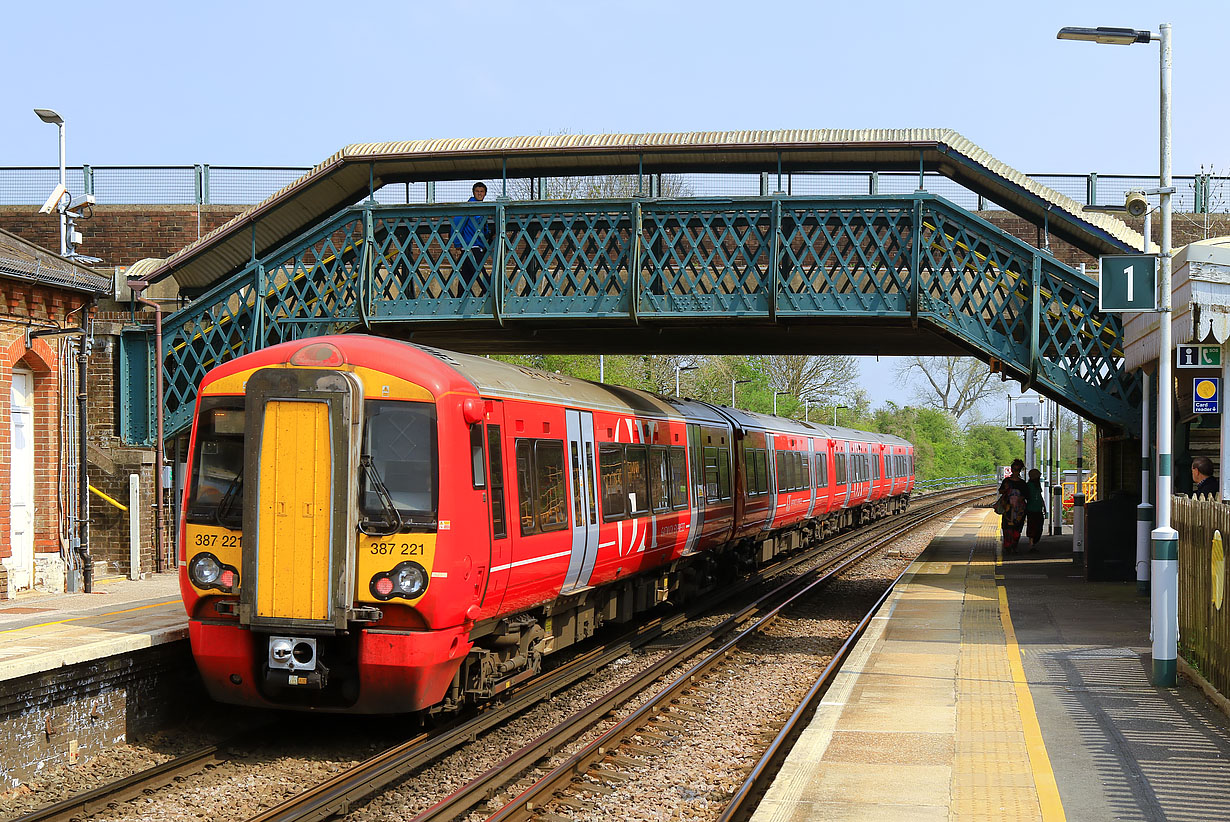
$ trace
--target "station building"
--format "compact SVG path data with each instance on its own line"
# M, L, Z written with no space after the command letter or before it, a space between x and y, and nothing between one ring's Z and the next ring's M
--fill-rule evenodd
M0 535L0 600L29 589L64 590L68 571L80 562L72 553L77 531L80 481L83 474L80 458L76 355L98 298L112 291L109 278L0 229Z

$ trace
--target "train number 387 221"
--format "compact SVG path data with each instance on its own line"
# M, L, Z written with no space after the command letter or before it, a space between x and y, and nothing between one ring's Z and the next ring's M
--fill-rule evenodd
M420 543L386 542L376 542L370 544L369 551L373 555L423 556L424 552L424 545Z

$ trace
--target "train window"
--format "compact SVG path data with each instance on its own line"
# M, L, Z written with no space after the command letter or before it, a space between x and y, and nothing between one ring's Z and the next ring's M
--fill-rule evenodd
M591 479L586 483L588 487L588 492L589 510L590 512L589 523L597 523L597 511L596 496L597 492L593 478L595 475L594 456L592 443L585 443L586 463L586 477Z
M746 479L747 493L749 497L762 494L762 486L764 482L763 470L764 472L763 451L756 449L747 449L745 453Z
M758 490L760 494L768 494L770 485L770 476L767 450L757 450L758 474Z
M529 439L517 439L516 444L516 461L519 507L520 529L522 536L538 533L534 511L533 486L533 441Z
M670 510L670 478L669 474L667 449L663 447L654 447L650 453L650 477L652 501L652 507L655 512Z
M535 478L536 508L539 530L545 532L561 530L568 527L568 510L565 487L565 462L563 442L558 440L540 440L535 440Z
M790 484L786 466L786 454L783 450L776 452L776 463L777 489L779 493L789 490Z
M489 471L490 477L491 512L493 538L503 538L507 536L507 527L506 523L500 426L496 425L487 425Z
M708 502L716 502L720 500L718 458L718 451L716 447L705 447L703 451L704 481L706 497Z
M823 453L817 453L817 488L823 488L828 486L828 464L827 455Z
M625 449L625 490L628 500L628 510L634 516L646 513L650 510L650 506L648 482L647 449L643 446L627 445Z
M244 412L241 398L216 398L204 397L200 401L197 438L193 458L193 473L186 515L189 521L214 523L233 528L241 527L243 510Z
M878 454L872 454L872 479L876 480L880 479L880 458Z
M470 444L473 489L482 489L486 487L485 466L483 450L483 429L481 424L477 423L470 427Z
M571 442L570 447L571 451L572 489L574 516L574 525L579 526L585 523L584 508L585 504L584 493L584 486L582 480L582 470L579 450L577 442Z
M795 490L802 490L805 486L805 481L803 471L802 455L798 452L793 452L792 458L793 486Z
M730 466L730 450L726 448L719 449L718 474L718 482L720 497L723 501L731 499Z
M365 405L365 419L362 456L371 458L371 471L365 471L361 478L359 492L361 516L385 518L387 502L396 507L404 523L413 526L434 526L437 508L437 438L435 409L431 403L396 401L368 401ZM380 482L373 481L373 472Z
M807 454L803 454L801 458L803 485L804 488L809 489L812 487L811 468L809 457Z
M677 510L687 508L689 501L685 451L683 447L675 446L670 448L670 490L672 507Z
M615 444L602 444L599 448L599 456L602 490L602 507L604 520L609 521L624 518L627 510L627 500L624 490L623 470L624 458L623 446Z
M846 455L843 453L837 453L835 456L835 483L838 485L843 485L847 483L846 468Z

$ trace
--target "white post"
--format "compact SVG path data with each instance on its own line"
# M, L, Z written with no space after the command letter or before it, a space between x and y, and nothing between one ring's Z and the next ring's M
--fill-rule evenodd
M1150 379L1148 374L1142 370L1142 393L1141 496L1142 502L1137 508L1137 540L1136 565L1137 593L1143 595L1148 594L1150 574L1150 535L1153 528L1154 506L1150 502L1150 477L1151 471L1150 448Z
M1060 459L1062 443L1062 408L1056 403L1054 424L1055 431L1055 444L1054 459L1052 465L1050 518L1051 522L1051 535L1062 535L1063 520L1062 511L1062 464Z
M599 383L605 383L604 368L604 355L599 355Z
M1178 534L1171 525L1172 473L1172 400L1173 394L1172 357L1172 289L1171 250L1172 204L1169 189L1172 184L1171 157L1171 25L1163 22L1160 26L1161 124L1161 207L1162 217L1160 259L1159 363L1158 368L1157 526L1152 533L1152 683L1161 687L1174 687L1177 683L1178 593Z
M1084 485L1083 450L1083 419L1077 414L1076 421L1076 484L1074 492L1073 521L1073 564L1083 565L1085 560L1085 531L1084 508L1085 504Z
M138 474L133 473L129 475L129 503L128 507L130 546L130 565L129 580L135 580L140 578L140 482Z
M58 123L59 149L59 179L60 185L66 187L66 149L65 124L62 120ZM62 196L58 206L60 229L60 256L66 256L68 252L67 235L67 205L66 198Z

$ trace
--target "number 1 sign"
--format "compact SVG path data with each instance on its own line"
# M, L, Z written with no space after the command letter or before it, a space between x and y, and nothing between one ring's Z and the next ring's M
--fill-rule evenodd
M1101 271L1099 286L1099 309L1105 312L1120 311L1144 312L1157 310L1157 257L1150 255L1117 255L1100 257Z

